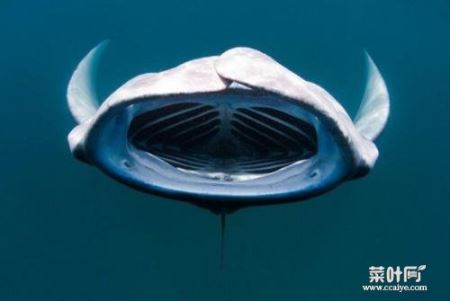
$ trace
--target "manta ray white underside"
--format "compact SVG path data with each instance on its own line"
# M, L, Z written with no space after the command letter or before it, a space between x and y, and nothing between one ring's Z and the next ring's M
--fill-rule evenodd
M99 168L117 180L144 191L185 200L208 207L236 207L304 199L327 191L344 181L364 175L373 167L378 156L378 151L373 141L383 130L389 114L389 97L383 78L368 54L368 77L366 91L354 123L340 104L320 86L304 80L261 52L250 48L233 48L220 55L193 60L166 71L141 75L130 80L99 105L97 99L93 82L98 59L106 45L105 41L87 54L75 71L70 81L67 95L69 108L78 125L70 132L68 139L71 150L76 157Z

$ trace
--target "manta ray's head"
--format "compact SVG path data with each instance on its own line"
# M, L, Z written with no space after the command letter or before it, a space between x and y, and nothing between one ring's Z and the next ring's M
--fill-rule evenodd
M212 208L237 208L244 205L273 203L287 200L304 199L327 191L343 181L366 174L375 163L378 153L373 141L383 129L389 113L389 99L385 84L376 66L368 56L368 81L364 100L354 123L339 103L322 88L297 76L261 52L248 48L234 48L218 56L196 59L164 72L144 74L129 81L111 95L98 107L92 82L97 60L104 47L104 42L90 52L79 65L73 75L68 88L68 101L71 112L78 124L69 135L69 144L75 156L101 169L118 180L143 191L183 199Z

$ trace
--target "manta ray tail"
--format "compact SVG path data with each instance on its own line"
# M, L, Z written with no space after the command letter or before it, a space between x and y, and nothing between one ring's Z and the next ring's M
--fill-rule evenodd
M220 230L221 234L220 251L220 266L222 270L224 263L225 239L226 221L226 214L223 210L220 214L220 225L221 229Z
M368 53L366 52L366 56L368 68L366 88L364 96L357 114L355 118L355 125L357 129L365 138L373 141L380 135L386 124L389 115L390 103L388 91L384 80L378 68Z

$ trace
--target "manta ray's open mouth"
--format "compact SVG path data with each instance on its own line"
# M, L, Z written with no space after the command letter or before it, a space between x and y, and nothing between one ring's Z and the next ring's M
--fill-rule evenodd
M239 101L235 98L216 96L208 99L198 100L184 100L162 105L141 108L130 122L128 133L130 146L144 153L158 157L181 171L223 181L240 181L257 178L276 171L296 162L309 158L317 153L317 135L313 125L290 110L277 105L280 101L267 99L261 101L239 97Z
M368 70L366 90L359 110L353 122L349 115L334 97L319 85L305 80L260 51L245 47L233 48L219 55L190 60L176 67L160 72L143 74L129 80L101 103L97 98L94 80L98 60L107 43L103 42L88 53L75 70L68 85L67 95L69 108L78 125L70 132L68 139L70 148L75 157L100 169L117 180L145 192L186 200L218 212L252 204L262 205L282 201L306 199L330 190L342 182L364 175L373 167L378 156L378 150L373 142L383 130L389 114L389 95L382 76L371 58L367 54Z

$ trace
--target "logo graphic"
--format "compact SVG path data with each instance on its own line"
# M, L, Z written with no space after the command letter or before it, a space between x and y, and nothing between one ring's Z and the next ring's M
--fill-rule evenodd
M427 291L428 289L427 285L421 285L420 283L423 278L423 273L426 269L427 265L421 265L417 266L405 266L402 268L399 266L370 266L368 270L369 282L371 284L361 286L364 291L395 291L399 292L408 291Z

